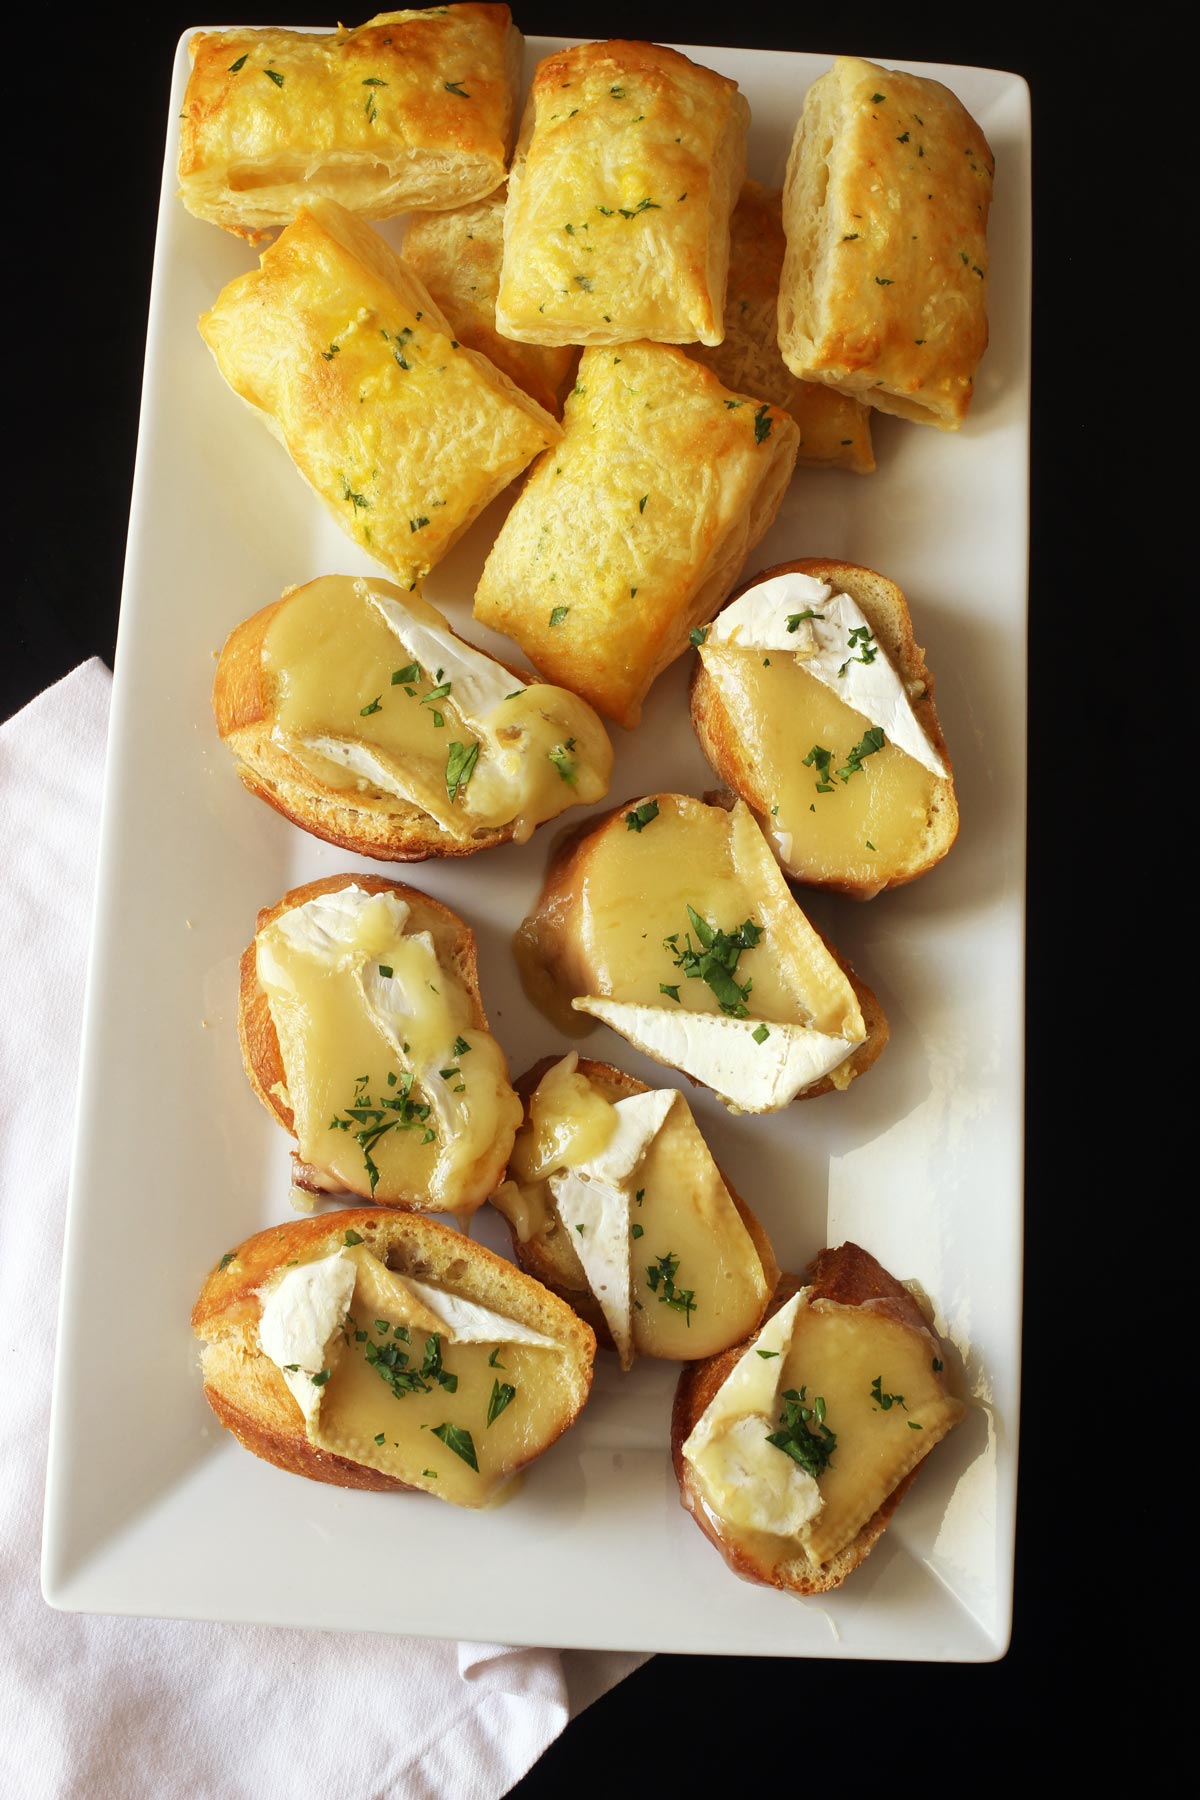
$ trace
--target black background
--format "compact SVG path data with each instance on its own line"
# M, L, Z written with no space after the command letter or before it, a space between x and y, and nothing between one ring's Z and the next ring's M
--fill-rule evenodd
M1025 1378L1015 1626L1011 1652L1000 1664L972 1667L658 1657L576 1722L514 1792L535 1800L584 1784L605 1793L630 1780L717 1792L721 1754L752 1737L775 1748L743 1769L747 1780L836 1779L839 1762L886 1779L907 1766L914 1788L933 1744L966 1757L956 1767L983 1775L996 1724L1022 1732L1057 1715L1062 1673L1082 1653L1060 1541L1065 1469L1060 1418L1038 1402L1061 1335L1061 1261L1071 1243L1080 1172L1068 1202L1051 1165L1067 1099L1052 998L1062 937L1055 901L1078 853L1075 832L1063 833L1060 775L1063 722L1052 702L1056 679L1078 648L1079 549L1108 530L1101 487L1082 485L1097 463L1099 431L1081 374L1079 283L1096 265L1095 239L1064 227L1064 196L1077 196L1097 141L1085 135L1079 110L1093 83L1080 58L1035 11L859 5L853 11L700 9L654 0L548 4L516 3L517 21L529 35L626 36L986 65L1020 72L1034 96L1035 276L1033 523L1031 566L1031 899L1029 953L1030 1000ZM55 9L49 37L56 74L6 81L5 114L24 113L29 163L11 162L5 240L21 277L9 282L4 377L8 432L8 622L0 664L0 716L6 716L90 654L112 661L135 448L148 298L172 56L181 31L211 18L164 6L106 27L99 16ZM333 7L287 3L276 22L331 24ZM670 1612L674 1574L668 1566L645 1607Z

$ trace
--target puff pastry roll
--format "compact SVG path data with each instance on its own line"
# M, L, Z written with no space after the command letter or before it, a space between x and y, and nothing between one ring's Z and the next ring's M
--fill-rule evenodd
M987 343L987 225L995 164L982 131L954 94L938 82L848 56L841 58L809 89L789 160L782 208L787 245L779 302L779 343L785 362L796 375L862 398L881 410L950 430L960 428L971 402L974 376Z
M410 209L449 207L488 193L503 180L512 135L522 42L506 4L454 4L442 8L381 13L357 29L314 34L275 28L230 30L196 35L189 44L193 67L185 94L179 165L180 194L189 212L251 239L293 220L301 203L328 197L367 218L385 218Z
M462 344L421 284L382 237L334 202L321 200L304 209L260 259L261 267L231 281L198 324L223 374L236 393L258 410L337 521L367 552L405 580L415 580L438 561L484 507L541 451L561 437L559 423L485 358Z
M576 384L565 405L563 442L537 463L492 548L475 595L475 615L484 623L513 638L546 677L586 698L597 710L628 728L638 724L644 696L657 675L687 647L691 630L711 618L733 585L745 559L770 526L794 468L799 432L791 417L768 403L730 392L707 370L677 349L640 342L614 349L586 348Z
M415 216L407 227L403 249L404 258L450 321L460 341L485 355L547 410L561 416L562 396L572 377L578 355L575 348L520 344L498 334L494 316L503 249L503 224L506 194L503 187L483 199L449 211Z
M668 343L720 342L729 251L729 220L744 173L749 106L733 82L667 48L616 39L562 50L538 64L524 114L509 181L503 266L496 312L499 331L519 341L547 344L607 344L642 339Z
M790 413L800 427L801 441L796 464L806 468L842 467L862 474L876 469L870 434L870 407L820 383L797 379L782 360L777 341L777 304L786 243L781 218L781 193L747 180L731 219L731 260L725 310L725 338L718 347L697 346L688 353L709 367L728 387L763 397Z

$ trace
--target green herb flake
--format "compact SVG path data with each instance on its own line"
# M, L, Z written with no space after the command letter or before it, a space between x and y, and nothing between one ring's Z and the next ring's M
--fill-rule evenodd
M386 1433L382 1431L374 1436L374 1441L376 1445L381 1446L384 1444L386 1437Z
M490 1354L488 1358L488 1366L495 1368L504 1369L505 1366L500 1359L500 1348L498 1345Z
M644 513L648 498L648 494L644 494L640 499L638 509L640 514Z
M361 1244L366 1240L353 1229L347 1229L344 1235L343 1243L346 1247L350 1247Z
M462 87L458 82L447 82L443 84L445 91L452 93L459 97L466 98L471 97Z
M360 709L360 716L367 717L382 710L381 699L381 695L377 695L373 701Z
M775 1351L758 1349L756 1352L757 1356L764 1360L774 1359L779 1357L780 1353Z
M941 1373L944 1369L944 1364L942 1360L935 1356L932 1360L931 1366L934 1373Z
M693 648L699 649L705 643L710 627L693 627L689 633L689 642Z
M330 1379L331 1371L328 1367L321 1370L321 1371L310 1376L313 1387L323 1387Z
M864 625L851 630L848 641L848 648L852 653L840 667L838 671L839 678L844 676L849 666L856 661L867 666L876 660L878 653L878 647L874 642L870 626Z
M690 1317L696 1306L694 1290L683 1290L676 1287L675 1279L679 1266L679 1258L668 1251L647 1268L645 1273L647 1285L661 1303L685 1315L685 1324L690 1328Z
M414 662L401 669L394 671L391 675L391 685L412 685L421 679L422 672L419 664Z
M624 819L627 829L640 834L650 822L659 816L659 807L656 801L651 800L642 803L624 815Z
M768 1435L766 1441L787 1455L814 1478L818 1478L830 1464L836 1445L836 1435L825 1422L825 1401L819 1396L811 1407L806 1404L806 1388L785 1390L782 1396L785 1410L780 1417L780 1430ZM816 1419L815 1431L809 1422Z
M754 1041L760 1045L766 1041L771 1034L769 1028L764 1024L760 1024L751 1035Z
M641 1238L644 1234L644 1229L641 1224L635 1222L631 1227L631 1237L636 1240Z
M594 291L594 281L585 275L577 274L573 278L576 285L585 292L590 292Z
M382 78L374 77L363 78L362 85L372 87L385 87L390 84Z
M824 621L826 616L808 607L802 611L787 616L786 626L789 633L795 633L802 621L814 619Z
M410 533L415 533L429 524L429 518L425 516L417 516L419 517L409 519Z
M227 72L234 73L240 72L248 59L248 52L242 54L234 63L230 65Z
M687 911L700 946L698 951L693 945L690 933L685 935L684 946L680 948L678 932L664 939L664 946L671 953L675 966L682 969L688 979L699 978L708 985L718 1000L721 1011L729 1016L743 1018L749 1016L746 1005L753 983L738 984L734 977L742 951L756 947L762 939L763 929L748 918L731 934L711 925L688 904Z
M556 768L561 778L569 785L577 785L578 765L570 754L576 748L576 740L572 737L548 752L548 758Z
M843 242L859 240L860 234L855 233L844 234L841 240Z
M864 734L863 738L850 751L846 764L836 771L843 783L847 783L854 773L862 772L863 764L867 757L880 751L887 743L882 727L871 727Z
M920 1430L924 1427L918 1422L912 1421L908 1421L908 1428L914 1430Z
M494 1383L488 1405L486 1425L489 1428L516 1396L516 1388L512 1384L501 1383L497 1379Z
M636 1204L640 1206L644 1199L646 1188L642 1188L636 1191L635 1199Z
M875 281L877 285L893 285L894 281L890 278L875 277Z
M771 433L773 422L768 404L764 403L759 408L754 417L754 427L756 443L761 444Z
M466 747L460 742L454 740L449 747L446 772L446 784L448 796L451 802L455 800L459 792L467 786L474 771L478 759L479 745L477 741Z
M586 1227L583 1223L579 1223L574 1227L579 1235L584 1235Z
M223 1255L217 1266L217 1273L221 1272L231 1264L236 1258L238 1252L228 1252Z
M571 607L564 605L560 605L553 608L550 613L548 622L550 627L555 628L562 624L568 616Z
M470 1432L449 1423L444 1423L433 1429L433 1435L437 1437L455 1454L477 1473L478 1463L474 1444Z
M266 75L277 87L281 88L284 84L284 76L280 73L268 67L263 71Z
M802 759L804 766L816 769L819 777L815 785L818 793L830 793L836 791L832 782L829 778L829 774L833 758L833 752L818 744L814 744L806 756Z
M870 1392L877 1410L888 1411L895 1405L907 1411L904 1395L883 1392L881 1384L882 1376L877 1376L872 1383Z
M876 93L871 98L871 104L878 104L884 102L887 96L881 93Z

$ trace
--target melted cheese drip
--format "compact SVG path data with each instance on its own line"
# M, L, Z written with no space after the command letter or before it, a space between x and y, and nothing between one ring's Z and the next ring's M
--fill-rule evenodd
M850 1307L822 1298L809 1303L803 1292L780 1356L765 1363L768 1374L758 1376L759 1387L725 1416L719 1394L705 1416L714 1415L708 1433L697 1427L685 1450L699 1477L701 1491L719 1517L724 1530L770 1561L803 1550L815 1564L826 1564L846 1547L915 1464L964 1416L964 1406L949 1394L933 1364L938 1345L931 1335L895 1318L872 1302ZM782 1392L805 1389L809 1405L818 1397L824 1399L826 1422L837 1438L832 1459L817 1480L822 1505L792 1537L755 1528L746 1514L735 1520L720 1514L723 1462L714 1456L709 1477L705 1439L717 1440L735 1418L764 1417L766 1432L779 1429L783 1418ZM757 1517L765 1520L780 1505L794 1465L786 1453L778 1451L777 1478ZM883 1395L904 1396L885 1409L871 1392L878 1377ZM724 1386L728 1389L744 1363L752 1374L749 1351ZM770 1476L771 1465L759 1458L755 1474Z
M562 1351L550 1341L513 1342L510 1333L536 1338L541 1334L465 1303L431 1285L406 1281L361 1246L340 1254L355 1265L354 1287L343 1320L326 1346L322 1367L331 1370L306 1429L310 1443L463 1506L486 1506L509 1475L562 1428L570 1409L558 1376ZM428 1390L396 1394L366 1351L391 1346L408 1358L407 1368L420 1374L432 1336L439 1338L442 1372L457 1379L453 1392L428 1375ZM469 1434L478 1470L434 1433L447 1423ZM516 1395L488 1425L489 1406L496 1383L514 1386ZM456 1305L465 1318L457 1331L445 1322L438 1309ZM292 1376L312 1387L309 1375Z
M257 938L258 972L278 1035L300 1158L331 1174L346 1190L383 1202L396 1200L453 1210L478 1204L485 1196L470 1187L475 1164L520 1116L503 1055L491 1034L474 1027L469 995L451 968L441 961L429 932L408 933L408 906L391 893L372 896L353 888L319 898L271 923ZM359 1145L357 1132L394 1118L397 1122L371 1145ZM404 1089L410 1076L412 1108L428 1108L427 1116L404 1108ZM372 1190L368 1155L379 1175Z
M598 1295L619 1349L627 1330L633 1353L683 1361L709 1355L745 1337L761 1316L769 1295L760 1257L682 1095L675 1094L655 1132L619 1178L604 1166L622 1104L611 1105L578 1066L573 1053L547 1072L531 1100L529 1120L518 1134L509 1166L515 1177L493 1199L525 1242L534 1236L555 1239L555 1258L570 1272L570 1284L584 1292L591 1286L584 1264L591 1242L571 1242L576 1224L595 1235L605 1211L618 1213L624 1245L606 1259L615 1265L602 1273L606 1291ZM665 1303L661 1276L652 1288L649 1271L668 1257L678 1262L673 1279L676 1295L691 1290L696 1304L691 1311ZM620 1297L610 1291L617 1280L629 1283ZM563 1175L577 1172L583 1179L564 1183ZM592 1195L592 1209L584 1207L584 1194Z
M423 599L383 581L326 576L298 589L278 611L263 636L263 665L274 694L276 738L330 791L349 794L366 810L392 810L398 797L416 803L458 840L512 823L517 842L527 841L536 826L574 804L596 801L606 793L613 755L607 735L590 706L566 690L541 683L524 684L501 665L453 637L446 619ZM451 800L447 785L449 745L480 748L470 779ZM392 679L416 663L420 674L404 683Z
M892 742L863 759L861 770L844 782L836 773L873 723L806 671L794 653L722 646L705 650L705 668L720 689L726 708L736 720L747 763L753 769L757 792L769 802L759 816L789 870L805 878L870 884L877 871L887 871L917 857L928 828L939 780ZM833 752L829 776L802 761L815 745ZM833 792L817 791L821 782L832 783Z

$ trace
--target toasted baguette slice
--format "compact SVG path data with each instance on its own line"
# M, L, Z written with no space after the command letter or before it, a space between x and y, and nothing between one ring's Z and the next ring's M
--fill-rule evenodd
M855 859L821 848L822 798L816 798L811 831L806 831L809 815L802 809L785 837L772 810L780 798L770 759L764 755L740 707L731 703L698 654L690 686L691 720L702 749L721 780L751 808L788 878L864 900L913 880L935 866L953 846L960 825L952 768L933 698L934 679L915 640L908 606L901 588L886 577L859 565L828 558L804 558L766 568L732 592L723 611L764 582L793 573L811 577L854 600L907 691L914 717L945 767L945 776L927 773L926 819L919 838L888 858L885 841L864 843ZM796 760L802 759L811 746L792 735ZM821 773L815 769L803 773L816 779Z
M584 700L521 673L466 642L427 600L381 580L333 576L293 588L235 628L219 655L212 700L219 734L236 759L243 785L303 830L357 854L394 863L465 856L514 840L525 841L539 824L572 806L600 799L607 790L613 752L602 723ZM480 764L452 801L445 783L450 741L481 742ZM363 722L373 713L408 724L400 751ZM481 708L458 707L454 692L464 689L459 667L480 691ZM417 681L392 681L412 661L406 642L424 646ZM387 747L382 763L357 765L349 757L376 756L380 745ZM303 685L316 677L316 698L306 706ZM503 740L485 727L484 718L504 731ZM572 741L570 764L563 764L566 742ZM444 672L452 675L447 689L436 679ZM312 743L324 744L326 754L312 754ZM410 636L396 635L408 620ZM431 708L421 690L436 697Z
M785 1273L758 1333L743 1343L707 1360L685 1367L678 1382L672 1411L671 1451L682 1504L735 1572L747 1580L805 1595L826 1592L840 1585L874 1547L921 1466L920 1461L908 1470L849 1543L825 1563L814 1563L803 1550L789 1556L786 1541L757 1532L736 1536L712 1512L701 1495L692 1465L682 1452L685 1442L743 1355L757 1340L765 1326L802 1287L810 1289L810 1300L826 1299L851 1308L869 1304L870 1308L925 1335L940 1388L945 1391L941 1370L945 1351L911 1292L885 1270L869 1253L849 1241L836 1249L822 1250L800 1277ZM952 1402L953 1424L966 1413L960 1402Z
M368 1208L319 1214L260 1232L226 1255L204 1283L192 1313L193 1330L203 1343L201 1361L206 1397L221 1423L251 1452L285 1470L336 1485L360 1489L439 1492L436 1475L425 1475L416 1467L410 1481L311 1442L302 1410L275 1362L263 1351L259 1334L263 1311L262 1289L292 1267L317 1262L357 1243L391 1270L471 1302L552 1340L560 1353L535 1364L553 1388L540 1398L547 1425L534 1443L519 1444L488 1476L497 1484L542 1453L573 1421L588 1397L596 1341L589 1327L565 1304L507 1262L454 1230L411 1214ZM404 1407L420 1406L428 1399L482 1443L489 1428L456 1394L434 1389L430 1397L416 1392L403 1400ZM427 1433L419 1463L439 1461L457 1476L461 1472ZM393 1399L381 1383L379 1404L382 1421L396 1417ZM451 1367L456 1359L452 1331L444 1359ZM421 1361L418 1329L405 1342L416 1343L415 1366ZM486 1498L461 1500L463 1504L482 1504Z
M602 1348L616 1349L603 1312L591 1288L570 1235L554 1210L539 1218L525 1216L523 1207L513 1205L508 1192L516 1184L510 1180L492 1197L492 1203L502 1215L511 1235L513 1253L519 1266L569 1303L592 1327ZM580 1058L576 1069L606 1101L614 1103L652 1090L645 1084L611 1064ZM717 1170L760 1261L767 1295L774 1293L780 1270L766 1231L726 1177L724 1170ZM514 1085L525 1104L525 1121L529 1122L531 1097L547 1072L562 1059L549 1055L532 1066ZM685 1271L679 1276L681 1286L689 1279Z
M846 1087L876 1061L888 1038L887 1022L877 998L800 910L749 810L738 800L728 809L676 793L636 798L565 835L552 855L539 899L514 936L514 949L527 994L558 1028L579 1036L581 1014L603 1021L654 1060L678 1068L696 1084L710 1086L733 1110L761 1112ZM766 935L739 955L734 973L737 983L753 982L745 1020L722 1013L706 982L686 977L676 960L689 935L689 906L727 934L750 918ZM679 1047L680 1020L701 1028L693 1043ZM752 1050L740 1040L753 1030Z
M254 1092L273 1117L294 1137L298 1137L296 1116L287 1093L288 1074L270 1002L259 978L257 949L262 932L282 915L319 897L354 886L371 895L392 894L409 906L412 933L429 932L441 967L449 972L465 993L470 1017L464 1028L488 1035L502 1090L498 1096L497 1132L480 1143L475 1159L457 1173L450 1188L435 1193L416 1185L391 1188L384 1178L372 1194L366 1169L352 1186L326 1166L307 1161L294 1152L294 1183L308 1191L354 1194L387 1206L465 1214L481 1205L502 1175L520 1117L520 1104L509 1086L507 1064L490 1034L478 984L476 939L469 927L455 913L416 889L378 876L360 874L331 876L290 890L278 903L259 912L255 940L245 949L240 962L238 1029L244 1067Z

